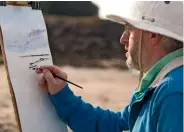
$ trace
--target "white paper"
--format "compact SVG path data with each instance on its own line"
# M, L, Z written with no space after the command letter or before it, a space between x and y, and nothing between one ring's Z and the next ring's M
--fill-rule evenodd
M12 84L16 99L19 114L22 130L22 132L67 132L67 128L65 124L60 120L57 114L53 105L48 97L48 95L41 90L38 85L38 79L36 74L34 68L38 67L41 65L52 65L53 63L48 42L47 33L44 20L42 14L40 10L34 10L30 7L23 7L7 6L5 7L0 7L0 23L2 31L4 43L5 50L10 78ZM42 54L48 54L44 56L40 56L22 57L29 55L39 55Z

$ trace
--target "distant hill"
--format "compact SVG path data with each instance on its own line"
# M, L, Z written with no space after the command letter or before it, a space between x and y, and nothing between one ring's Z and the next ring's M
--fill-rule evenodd
M89 1L41 1L41 8L43 13L45 14L54 15L71 16L97 16L98 14L98 10L99 10L97 6L91 2Z
M47 25L49 39L51 51L54 59L53 59L55 64L64 65L70 65L80 67L100 67L104 68L109 67L123 68L127 68L125 62L125 57L124 53L125 53L124 47L120 44L119 40L123 31L123 27L122 25L105 20L102 20L97 17L69 17L49 16L45 16L45 18Z

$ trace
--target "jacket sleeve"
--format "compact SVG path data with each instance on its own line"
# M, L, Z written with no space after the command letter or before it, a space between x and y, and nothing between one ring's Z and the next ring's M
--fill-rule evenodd
M156 121L156 126L157 132L182 132L183 130L183 94L179 93L174 93L176 94L170 95L163 100L159 107L158 106L156 113L155 111L154 117L157 118Z
M124 130L128 130L128 120L129 114L128 110L129 106L125 107L121 112L114 112L109 110L105 110L99 107L94 107L90 104L86 102L83 101L80 96L76 96L70 89L67 84L64 89L53 95L50 95L51 100L55 106L56 110L62 121L68 125L74 132L121 132Z

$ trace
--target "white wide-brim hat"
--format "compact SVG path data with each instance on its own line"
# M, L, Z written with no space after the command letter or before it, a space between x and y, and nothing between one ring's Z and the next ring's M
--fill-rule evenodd
M172 1L168 2L160 1L132 1L128 3L127 2L126 6L124 0L120 0L118 1L114 0L113 7L116 9L111 8L109 14L105 16L112 21L122 24L124 24L128 23L137 28L140 29L152 32L161 34L166 36L183 42L183 2L181 1Z

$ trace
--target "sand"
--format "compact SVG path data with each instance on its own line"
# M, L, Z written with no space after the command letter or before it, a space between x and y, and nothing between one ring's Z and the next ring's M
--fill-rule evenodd
M68 73L68 79L84 87L84 89L83 90L76 87L70 85L72 90L78 95L82 96L82 99L94 105L95 106L100 106L105 109L110 109L116 111L118 111L128 104L130 98L133 91L137 85L138 81L138 77L130 72L131 71L125 71L114 69L97 69L77 68L66 66L68 67L63 67L62 70ZM13 111L13 107L11 101L6 74L4 66L0 66L0 132L17 132L14 113Z

